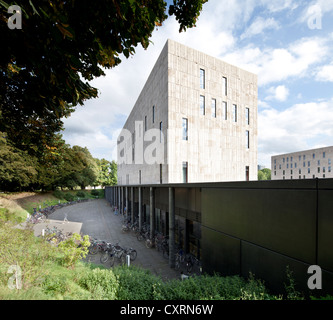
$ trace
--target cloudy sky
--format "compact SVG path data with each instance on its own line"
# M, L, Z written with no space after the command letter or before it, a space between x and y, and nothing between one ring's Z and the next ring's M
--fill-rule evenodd
M136 54L128 59L124 58L119 66L106 72L106 76L94 80L90 83L100 90L99 98L87 101L84 106L79 106L69 119L64 119L64 127L63 138L71 145L86 146L94 157L116 160L116 139L139 95L167 39L171 39L245 69L258 74L258 163L270 168L270 159L272 155L333 145L333 0L209 0L204 6L196 27L182 33L178 32L179 26L172 16L163 25L154 31L151 44L147 50L137 47Z

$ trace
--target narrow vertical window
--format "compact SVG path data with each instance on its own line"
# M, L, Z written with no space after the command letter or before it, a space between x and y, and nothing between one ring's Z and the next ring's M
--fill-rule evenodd
M245 108L245 114L246 124L249 125L250 123L250 112L249 108Z
M187 183L188 181L188 162L183 162L182 165L183 179L183 183Z
M205 115L205 97L201 95L200 96L200 115Z
M144 124L144 128L146 132L147 130L147 117L146 115L144 121L145 121Z
M212 99L211 110L212 108L211 112L212 110L212 117L216 118L216 99Z
M233 106L233 122L237 122L237 106L235 103Z
M204 69L200 69L200 89L205 89L205 71Z
M245 137L246 141L245 139L246 147L248 150L250 147L250 139L249 132L250 131L246 130L246 136Z
M141 170L139 170L139 184L141 184Z
M249 181L249 166L246 166L245 169L245 180L248 181Z
M160 122L160 142L162 142L162 122Z
M153 106L152 109L152 121L154 124L155 116L155 106Z
M162 184L162 164L160 164L160 184Z
M227 120L227 103L228 102L224 101L223 100L222 105L223 119L226 120Z
M188 139L188 119L186 118L182 118L182 139L187 141Z
M227 96L227 79L228 78L224 77L222 79L222 95Z

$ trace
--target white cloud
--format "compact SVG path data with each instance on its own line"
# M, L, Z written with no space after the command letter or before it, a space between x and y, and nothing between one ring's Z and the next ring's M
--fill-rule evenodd
M259 86L275 82L284 81L291 77L303 77L308 76L310 67L314 66L328 56L329 51L327 39L313 37L311 38L304 38L292 43L287 48L265 48L262 50L252 45L236 50L233 52L224 56L223 59L231 63L239 66L258 74L258 82Z
M259 17L246 29L246 30L240 37L240 39L250 38L251 37L260 34L262 34L264 30L271 29L275 29L275 30L279 29L279 25L277 21L273 18L263 19L265 18Z
M263 165L270 166L270 157L273 155L315 148L319 145L332 145L333 127L333 99L326 101L297 104L285 110L281 111L271 108L262 110L258 115L258 149L259 157ZM313 141L317 142L313 146Z
M287 9L292 10L296 9L299 5L298 1L292 0L261 0L262 5L264 5L269 11L273 13L282 11Z
M321 66L318 70L316 76L316 80L319 81L324 81L333 82L333 63L332 63L329 65Z
M283 85L278 85L280 86L268 88L268 91L271 95L265 98L267 99L264 100L271 100L286 101L286 100L289 95L289 89L287 88Z

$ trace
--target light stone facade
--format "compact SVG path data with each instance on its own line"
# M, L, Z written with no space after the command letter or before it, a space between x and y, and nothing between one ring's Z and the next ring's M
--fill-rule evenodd
M333 156L333 146L326 147L290 153L273 156L271 158L271 180L296 179L331 178L333 178L332 166Z
M118 138L118 185L135 184L233 181L257 180L257 76L254 74L171 40L168 39L124 126L123 131ZM226 87L222 79L226 79ZM204 113L202 106L204 99ZM149 162L155 160L154 165Z

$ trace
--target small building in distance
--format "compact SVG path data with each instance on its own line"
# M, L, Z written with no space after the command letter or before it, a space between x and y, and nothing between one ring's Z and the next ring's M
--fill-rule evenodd
M326 147L301 151L290 153L273 156L271 158L271 173L272 171L271 180L296 179L331 178L333 178L332 166L333 154L333 146Z

